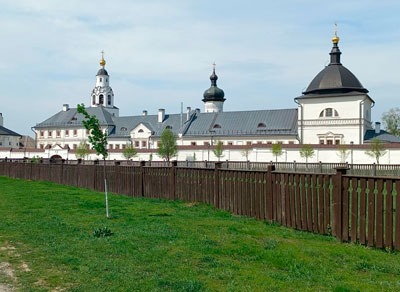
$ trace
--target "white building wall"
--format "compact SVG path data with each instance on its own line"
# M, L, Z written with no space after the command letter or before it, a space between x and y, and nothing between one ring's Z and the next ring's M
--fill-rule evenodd
M223 103L225 102L219 101L210 101L205 103L205 111L206 113L211 112L223 112Z
M352 141L357 144L362 144L364 134L367 129L371 129L371 114L372 100L366 95L357 95L353 96L322 97L314 98L307 98L297 100L301 105L299 108L298 122L299 132L299 136L302 136L302 140L304 144L318 144L320 140L318 135L328 134L329 133L342 135L340 143L348 143ZM332 116L326 117L324 113L324 109L332 108ZM321 117L321 112L324 115Z
M337 163L344 162L358 164L371 164L376 162L375 159L369 156L364 152L368 149L355 149L351 152L350 144L345 158L343 159L341 154L338 149L332 148L315 148L314 152L314 156L309 158L307 162L314 163L320 162L327 163ZM30 149L24 150L18 149L17 151L10 148L0 148L0 159L9 158L14 159L27 157L31 158L35 157L50 158L54 155L59 155L64 159L75 160L76 158L73 150L63 149L59 147L44 150L36 149L38 150ZM258 148L256 144L248 150L247 159L243 149L224 149L221 161L229 160L230 161L241 161L266 162L275 161L276 159L270 148ZM182 161L187 160L206 161L218 161L211 149L204 149L192 148L194 149L179 150L178 156L173 158ZM282 155L278 157L277 162L306 162L306 159L301 157L299 153L300 148L283 148ZM385 155L380 158L380 164L400 164L400 147L396 148L387 149ZM151 152L140 152L132 160L139 161L143 160L149 161L151 156L153 161L160 161L162 160L157 154L156 148ZM124 160L122 150L117 152L110 150L108 160ZM88 156L88 160L103 159L94 153Z

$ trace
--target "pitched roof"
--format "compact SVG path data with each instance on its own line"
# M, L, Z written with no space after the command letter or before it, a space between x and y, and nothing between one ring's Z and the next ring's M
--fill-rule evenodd
M143 124L151 131L153 136L159 137L167 127L171 129L175 135L181 134L185 136L206 136L213 135L228 136L235 135L246 136L250 135L254 136L263 135L286 135L297 136L297 109L262 110L250 111L241 111L210 113L201 113L194 110L188 114L165 114L164 118L162 122L158 122L158 115L147 115L116 117L111 114L105 109L101 107L90 107L86 109L90 115L96 115L99 120L101 125L107 125L114 128L109 132L109 137L129 137L131 131L139 125ZM61 111L48 119L36 125L35 128L63 127L81 127L83 116L77 112L76 108L72 108L66 111Z
M23 136L19 134L2 126L0 126L0 135L9 136L21 136L21 137Z
M65 111L61 111L49 118L42 122L37 124L34 128L62 127L69 127L73 126L80 127L82 126L83 115L77 112L77 108L71 108ZM101 125L113 125L114 123L112 114L102 107L88 107L86 109L89 115L95 115L98 119Z
M395 136L389 133L384 130L380 130L380 132L378 133L373 129L369 129L371 130L367 130L364 136L364 141L365 143L369 143L372 142L373 139L376 138L383 142L391 142L389 143L396 142L400 142L400 137Z

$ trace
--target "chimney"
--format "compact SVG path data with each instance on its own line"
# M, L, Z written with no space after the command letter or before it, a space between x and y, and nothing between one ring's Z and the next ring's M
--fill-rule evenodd
M68 111L69 109L69 104L63 104L62 110L64 111Z
M0 115L0 126L3 126L3 117L1 112Z
M190 117L191 107L187 107L187 115L186 120L189 120Z
M198 108L195 109L197 115L198 114L200 113L200 109Z
M148 113L147 110L143 110L142 112L142 116L147 116Z
M165 115L165 109L159 109L158 114L158 122L161 123L164 121Z
M380 122L376 122L375 125L375 133L378 134L380 133L380 127L381 123Z

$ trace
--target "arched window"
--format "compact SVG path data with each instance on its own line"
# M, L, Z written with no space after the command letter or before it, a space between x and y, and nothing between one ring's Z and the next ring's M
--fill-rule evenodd
M217 129L218 127L218 129L222 127L220 126L222 125L216 124L212 127L215 129Z
M107 104L110 105L111 105L111 95L108 95L108 99Z
M92 104L95 105L95 95L93 95L92 98Z
M125 127L121 127L121 129L119 130L123 131L127 131L127 128Z
M100 76L99 81L102 82L102 78Z
M145 130L142 129L138 130L138 133L143 133L144 131Z
M260 128L266 128L266 124L264 123L259 123L257 127Z
M166 129L172 129L172 126L168 125L167 124Z
M338 117L339 115L337 111L338 110L336 110L332 108L327 108L322 111L321 112L319 116L320 118L327 117Z
M103 104L104 102L104 97L102 93L100 96L99 94L99 104Z

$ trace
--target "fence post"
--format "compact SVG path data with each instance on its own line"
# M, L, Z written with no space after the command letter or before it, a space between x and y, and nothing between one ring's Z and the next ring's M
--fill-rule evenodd
M214 179L214 204L216 208L220 208L220 196L221 198L220 189L220 170L222 163L220 162L215 162Z
M372 168L373 171L372 176L376 176L377 174L377 167L376 163L373 163Z
M144 167L146 163L146 162L142 160L141 162L140 160L140 182L141 180L140 187L139 196L143 197L145 196L144 185L145 187L145 183L144 179L145 181L144 171Z
M170 171L170 189L169 187L170 195L169 193L170 199L175 200L175 180L176 172L177 162L175 159L173 162L172 160Z
M272 173L275 169L275 165L268 165L267 168L267 175L266 188L266 192L265 197L266 195L266 204L265 202L266 208L266 219L271 222L273 219L273 208L274 204L273 199L273 185L274 183L272 177Z
M343 190L343 175L346 175L348 168L346 167L336 167L336 173L333 179L332 205L332 234L342 241L343 237L343 232L342 228L343 224L342 220L343 206L343 193L348 190ZM347 208L347 203L346 206Z

